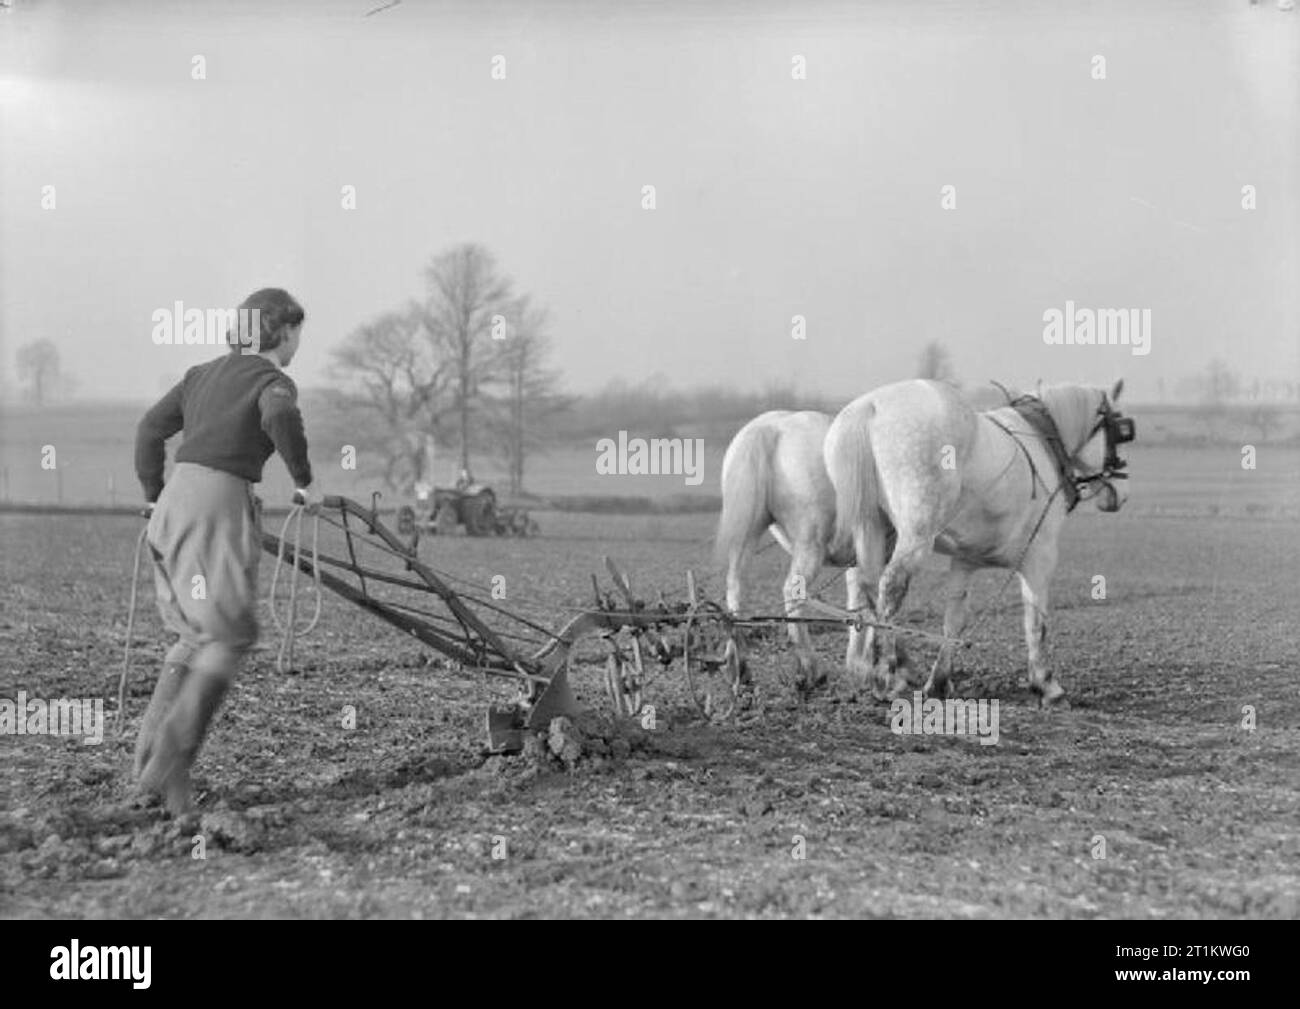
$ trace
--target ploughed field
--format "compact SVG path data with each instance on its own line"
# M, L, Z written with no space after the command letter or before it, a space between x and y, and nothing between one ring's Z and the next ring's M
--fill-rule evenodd
M1103 517L1084 504L1064 529L1049 628L1050 658L1073 703L1069 710L1041 712L1027 689L1018 586L989 571L976 580L972 612L984 614L957 662L957 695L1000 701L997 744L962 736L894 734L887 706L855 693L839 671L843 633L827 631L814 638L833 685L802 704L793 686L792 653L777 633L751 642L754 702L730 724L706 725L690 701L680 664L650 683L656 726L615 725L601 682L598 641L581 650L572 679L588 710L560 759L545 742L512 759L483 754L483 706L502 690L456 674L429 650L327 592L319 627L298 643L298 674L275 672L276 638L263 604L264 641L230 694L198 763L199 826L179 825L129 796L130 748L166 643L145 583L125 738L112 733L132 552L141 520L109 515L0 515L0 696L103 698L108 725L102 745L43 735L0 736L0 913L6 916L862 916L1295 917L1300 910L1300 634L1295 621L1300 544L1295 521L1253 515L1198 517L1133 509ZM543 514L540 539L426 539L421 556L485 597L499 575L507 606L549 627L589 602L603 553L617 558L642 596L680 598L689 566L717 593L708 558L711 516L609 517ZM776 613L784 558L772 547L752 566L753 609ZM939 630L941 560L913 585L909 622ZM918 639L911 647L928 664L935 645ZM831 573L827 599L843 602L841 582ZM263 556L264 596L273 561Z

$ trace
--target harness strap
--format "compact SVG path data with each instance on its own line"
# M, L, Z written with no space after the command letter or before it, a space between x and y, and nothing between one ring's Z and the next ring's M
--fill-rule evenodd
M1017 433L1012 430L990 414L985 414L986 418L1010 437L1025 456L1031 471L1031 500L1036 499L1037 487L1040 482L1047 489L1045 482L1041 480L1035 463L1031 454Z

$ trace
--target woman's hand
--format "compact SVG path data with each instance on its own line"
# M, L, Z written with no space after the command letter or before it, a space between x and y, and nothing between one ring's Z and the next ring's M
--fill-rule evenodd
M318 511L322 503L322 496L311 487L295 489L292 498L293 505L302 505L306 511L311 512Z

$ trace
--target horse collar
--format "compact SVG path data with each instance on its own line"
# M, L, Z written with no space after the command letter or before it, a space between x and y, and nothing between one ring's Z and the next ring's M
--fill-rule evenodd
M1071 459L1061 437L1056 423L1042 400L1035 396L1023 395L1012 400L1009 405L1017 411L1041 438L1051 454L1057 470L1060 488L1064 496L1068 512L1073 511L1080 499L1080 492L1072 473Z

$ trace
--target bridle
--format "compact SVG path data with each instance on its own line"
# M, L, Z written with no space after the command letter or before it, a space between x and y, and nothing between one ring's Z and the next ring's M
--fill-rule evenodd
M1136 436L1135 422L1111 405L1108 395L1104 392L1096 413L1097 421L1073 451L1066 448L1055 420L1040 397L1029 393L1013 397L1001 383L993 382L1007 397L1008 404L1026 421L1045 444L1056 465L1059 479L1058 491L1063 493L1067 512L1072 512L1087 489L1089 499L1104 488L1109 490L1114 507L1105 510L1117 510L1118 494L1111 481L1127 479L1127 462L1118 455L1118 446L1133 441ZM1093 473L1078 474L1075 460L1099 431L1105 434L1105 448L1102 469ZM1032 458L1017 434L989 414L984 416L1013 438L1029 462L1033 481L1038 482L1037 470Z
M1078 492L1095 484L1110 488L1112 493L1116 493L1111 481L1129 479L1126 472L1127 462L1119 456L1118 446L1134 441L1136 437L1136 429L1134 419L1125 416L1111 405L1108 396L1103 391L1102 400L1097 411L1097 421L1069 459L1074 460L1092 438L1100 431L1104 432L1105 452L1102 469L1094 473L1082 475L1072 472L1067 475Z

